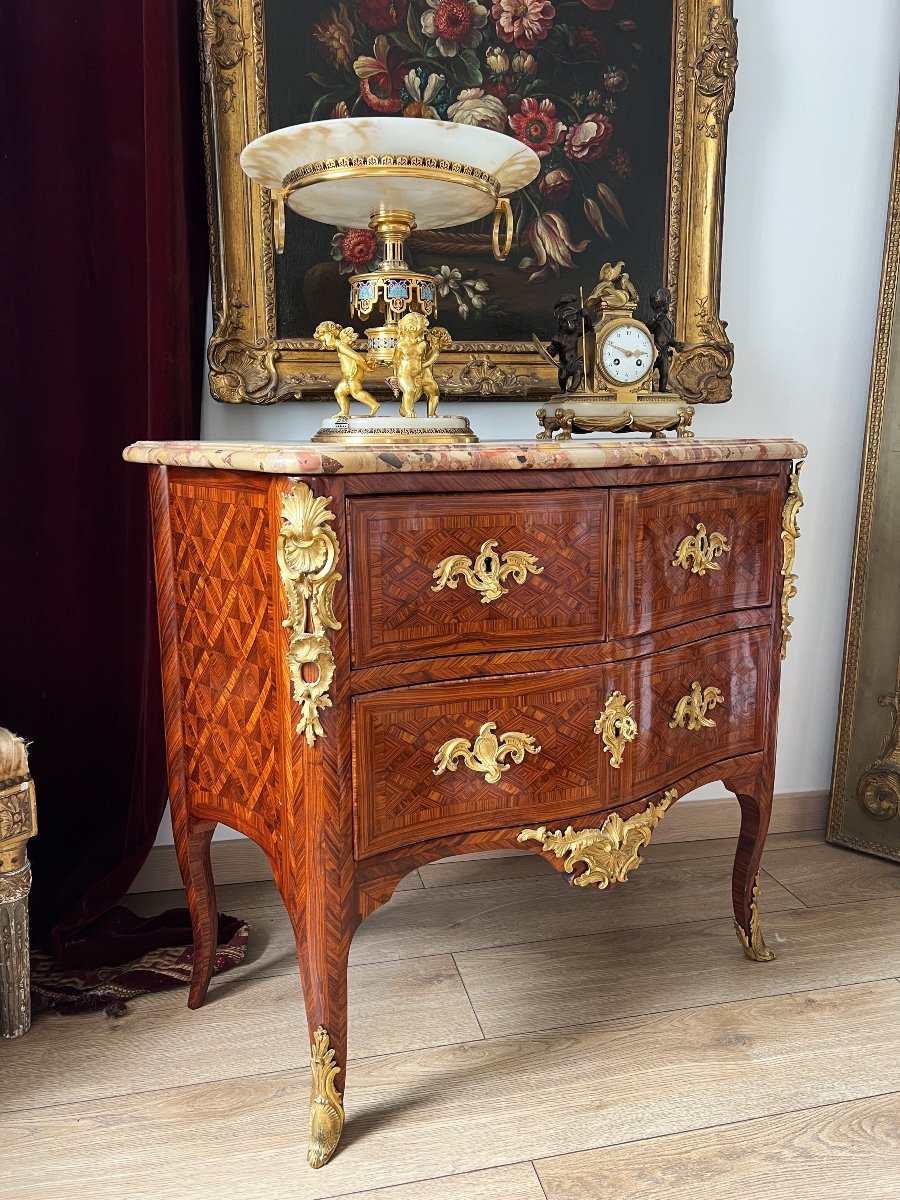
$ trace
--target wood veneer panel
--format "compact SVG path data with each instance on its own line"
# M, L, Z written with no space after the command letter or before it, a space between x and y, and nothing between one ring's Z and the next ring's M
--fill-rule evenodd
M627 683L633 669L628 663L598 671L587 669L431 685L368 695L354 699L354 789L356 812L356 852L360 858L428 838L515 823L522 826L551 810L560 817L615 802L619 793L615 776L600 765L599 739L593 735L593 724L602 706L601 693ZM443 743L461 736L473 743L484 722L496 722L496 737L512 731L533 736L540 753L526 753L523 763L513 763L496 784L486 784L484 777L463 765L436 778L434 756Z
M610 499L610 591L609 636L626 637L725 611L769 605L772 600L775 570L773 548L777 543L784 495L780 476L770 476L757 479L721 480L613 490ZM701 575L672 562L677 548L684 537L694 535L698 523L704 524L709 534L722 533L731 547L717 559L714 568Z
M603 640L605 633L605 551L607 498L605 490L569 490L550 493L421 495L412 503L405 498L353 499L349 504L352 573L351 592L353 663L359 667L423 657ZM533 555L542 569L520 583L508 578L502 583L507 593L488 603L463 580L435 591L434 571L444 559L462 554L473 563L485 541L495 541L497 555L516 550Z

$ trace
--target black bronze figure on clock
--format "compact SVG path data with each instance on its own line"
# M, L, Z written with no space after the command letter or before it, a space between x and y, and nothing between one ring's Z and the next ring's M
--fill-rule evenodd
M659 392L664 393L669 392L668 381L671 357L674 351L684 351L684 343L675 340L675 326L670 315L671 295L670 290L662 286L650 298L650 306L654 315L647 325L653 337L657 350L657 355L654 365L658 372Z
M554 313L557 325L557 333L547 346L547 353L558 361L558 385L561 392L578 391L584 382L584 359L579 343L584 333L594 328L594 319L591 313L580 304L574 295L564 295L554 306Z

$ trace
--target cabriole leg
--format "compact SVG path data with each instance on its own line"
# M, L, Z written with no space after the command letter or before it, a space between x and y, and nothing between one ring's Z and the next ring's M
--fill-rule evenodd
M734 792L741 806L742 818L740 834L733 868L732 891L736 934L748 958L761 962L774 960L776 954L765 945L759 923L758 901L760 864L770 819L773 793L773 783L770 771L764 771L758 776L723 781L728 789Z
M210 856L211 839L217 823L210 820L197 821L187 817L183 826L173 819L176 850L185 890L191 919L194 946L192 972L188 1003L189 1009L199 1008L205 1000L214 967L218 938L218 918L216 896Z

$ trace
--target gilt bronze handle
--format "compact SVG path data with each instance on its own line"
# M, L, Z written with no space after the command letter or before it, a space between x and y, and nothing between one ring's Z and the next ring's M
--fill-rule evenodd
M493 722L485 722L481 726L473 744L462 736L448 740L439 748L434 757L437 767L432 774L438 776L446 770L456 771L458 759L471 771L485 775L485 783L494 784L499 782L501 775L510 769L510 763L504 761L508 756L514 763L522 763L526 753L537 754L542 750L531 735L517 732L505 733L498 739L494 732L497 725Z
M602 715L595 721L594 732L602 737L604 752L610 754L609 766L615 769L621 768L624 751L628 742L634 741L638 733L638 726L634 714L634 701L626 701L625 695L616 689L608 698Z
M731 548L727 538L719 532L708 533L704 523L698 521L695 534L684 537L677 546L672 562L672 566L680 566L694 574L705 575L707 571L717 571L721 569L720 564L715 561L721 554L729 552Z
M474 560L461 554L451 555L440 561L432 575L437 582L431 589L434 593L446 587L455 590L461 580L470 588L481 593L481 602L487 604L507 594L509 590L501 585L509 576L519 584L525 583L528 574L541 574L543 570L535 556L524 551L507 551L500 555L496 552L497 542L489 539L482 543L479 553Z

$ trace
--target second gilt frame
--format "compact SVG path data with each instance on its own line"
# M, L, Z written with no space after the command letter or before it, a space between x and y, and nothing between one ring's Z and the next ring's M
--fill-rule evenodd
M221 402L269 404L285 400L317 400L330 397L339 377L333 358L310 338L279 339L276 332L275 265L269 196L242 173L238 156L248 141L268 131L268 111L264 0L199 0L204 102L204 137L210 219L213 331L208 350L210 390ZM673 0L674 28L672 64L668 208L666 215L667 282L673 296L677 339L685 345L673 360L670 379L682 398L690 404L729 401L734 351L719 313L722 226L727 125L734 98L737 40L731 0ZM558 391L556 374L530 342L459 341L442 358L442 384L447 392L459 391L453 381L464 380L468 398L542 399Z

